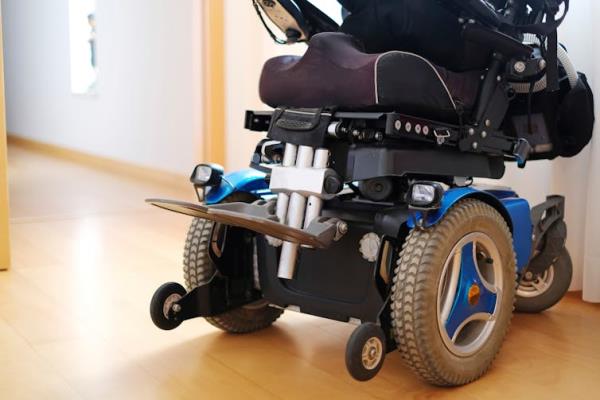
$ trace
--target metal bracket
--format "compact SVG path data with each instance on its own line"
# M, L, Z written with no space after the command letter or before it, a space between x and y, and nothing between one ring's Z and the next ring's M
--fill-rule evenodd
M530 271L537 274L542 273L551 265L554 257L558 255L565 244L566 238L566 224L564 224L564 218L565 198L562 196L549 196L545 202L532 208L531 212L531 216L533 223L533 236L532 253L530 261L524 272ZM560 243L551 243L548 248L549 253L543 254L549 244L546 244L542 250L543 241L548 235L552 236L555 240L560 240ZM536 251L542 251L538 255L534 256Z
M178 321L183 321L198 317L209 317L219 315L223 313L260 300L262 298L259 292L255 290L248 290L247 285L244 280L236 279L232 279L216 274L215 274L211 280L205 284L197 287L183 296L180 300L175 303L178 307L171 307L169 318Z

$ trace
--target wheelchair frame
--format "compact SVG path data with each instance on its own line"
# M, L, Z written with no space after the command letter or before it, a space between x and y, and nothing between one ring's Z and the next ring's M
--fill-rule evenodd
M164 312L170 330L189 318L216 316L262 300L273 306L340 321L359 324L367 329L383 332L386 352L395 349L397 344L391 334L392 327L390 303L393 270L398 254L411 230L433 227L445 218L453 207L466 199L475 199L490 206L502 216L512 235L518 278L522 278L528 271L540 274L564 247L564 197L554 196L533 209L510 188L487 188L470 185L473 177L500 179L508 159L524 167L532 149L527 140L505 135L500 128L514 93L507 78L516 74L523 80L544 73L542 58L533 56L532 49L497 31L482 28L473 22L466 22L465 35L476 41L494 42L496 50L484 75L477 103L470 118L459 111L457 124L451 124L393 112L360 112L341 110L277 109L273 112L246 112L246 129L268 133L267 138L258 144L252 158L250 169L222 176L222 170L212 165L198 165L190 178L204 205L169 200L149 199L148 203L167 210L215 222L222 240L212 239L209 255L217 271L209 281L179 296ZM407 195L369 200L355 183L382 178L392 179L395 190ZM428 184L436 190L435 201L425 205L413 203L408 195L415 184ZM371 259L357 249L363 237L372 233L381 239L377 252ZM546 254L539 254L540 245L549 232L562 239ZM257 202L221 204L224 200L237 193L253 195ZM210 174L208 180L197 181L198 172ZM358 373L355 377L369 379L372 375Z

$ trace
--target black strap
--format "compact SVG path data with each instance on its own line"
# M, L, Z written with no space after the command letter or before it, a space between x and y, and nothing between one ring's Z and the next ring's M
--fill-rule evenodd
M547 44L547 52L546 56L547 60L547 67L546 71L547 79L547 91L551 92L555 92L560 89L559 80L558 57L558 35L557 30L548 35Z

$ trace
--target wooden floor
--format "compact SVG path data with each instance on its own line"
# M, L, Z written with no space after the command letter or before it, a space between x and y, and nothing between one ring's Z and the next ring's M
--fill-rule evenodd
M148 315L148 302L155 288L167 280L181 280L181 255L188 219L149 208L142 201L148 196L191 198L194 193L134 181L12 147L9 154L14 269L0 275L0 399L219 399L274 398L297 399L405 399L409 398L514 399L600 399L600 306L585 304L572 295L543 315L517 315L502 351L489 373L478 382L458 389L438 389L423 383L402 365L399 354L390 354L379 377L368 383L357 383L347 375L344 365L344 347L353 326L288 312L272 328L247 336L224 335L201 320L188 321L175 331L163 332L154 327Z

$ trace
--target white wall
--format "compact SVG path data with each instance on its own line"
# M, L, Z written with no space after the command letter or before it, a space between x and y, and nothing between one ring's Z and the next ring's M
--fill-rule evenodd
M97 96L72 95L70 91L70 73L68 0L41 1L37 0L2 0L3 17L8 130L13 134L110 158L178 173L188 173L201 151L200 124L201 101L200 24L201 17L200 0L97 0L99 82Z

